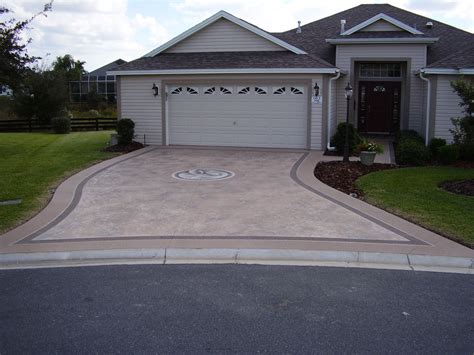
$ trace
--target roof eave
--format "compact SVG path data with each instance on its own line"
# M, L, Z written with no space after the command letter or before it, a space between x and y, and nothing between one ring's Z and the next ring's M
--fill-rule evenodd
M188 75L211 74L334 74L338 72L339 68L247 68L243 69L241 68L235 69L231 68L229 69L174 69L152 70L123 70L107 72L107 75L125 76L148 75Z
M175 37L161 46L143 56L144 57L152 57L168 49L183 40L189 37L195 33L222 18L223 18L252 32L296 54L308 54L303 50L298 48L266 32L224 11L220 11L212 16Z
M332 44L431 44L437 42L440 38L349 38L347 39L335 38L333 39L326 39L325 42Z
M461 68L457 69L453 68L423 68L419 71L424 74L441 75L474 75L474 68Z

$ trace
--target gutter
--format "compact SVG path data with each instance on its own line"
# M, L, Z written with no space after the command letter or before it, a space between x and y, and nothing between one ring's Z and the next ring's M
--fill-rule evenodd
M419 76L420 78L426 82L427 82L427 94L426 109L426 113L425 134L425 145L428 146L429 142L429 133L430 111L430 107L431 101L430 103L431 95L431 82L428 78L423 76L425 74L424 71L420 71Z
M328 88L329 95L328 106L328 116L327 137L328 140L327 145L327 150L332 151L333 151L337 148L331 146L330 144L331 136L331 127L332 107L332 103L333 99L332 94L332 89L333 81L334 81L340 78L341 74L341 70L336 70L336 76L330 78Z

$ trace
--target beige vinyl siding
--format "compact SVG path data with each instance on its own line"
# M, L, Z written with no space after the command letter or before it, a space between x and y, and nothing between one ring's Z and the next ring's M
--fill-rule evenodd
M383 20L380 20L360 30L360 32L368 32L387 31L403 31L402 29L388 22Z
M458 117L462 116L462 110L458 103L462 100L453 90L450 83L458 78L455 76L451 76L439 75L437 79L436 105L435 114L435 126L434 133L435 137L443 138L450 142L452 141L452 134L448 131L452 128L451 117Z
M322 113L323 103L311 103L311 115L310 148L314 150L322 150L323 134L322 130L323 128L322 119L323 121ZM312 78L312 83L310 89L311 91L310 96L314 95L312 89L317 81L321 93L324 92L323 83L323 79L321 75ZM323 96L323 100L327 100L327 98Z
M285 51L286 49L267 40L225 19L221 19L199 31L165 51L171 53L207 52L252 51Z
M347 71L348 75L338 80L337 89L337 117L338 121L344 121L346 113L346 101L344 95L344 89L349 79L353 81L354 75L351 71L352 59L357 61L370 60L382 61L386 58L391 61L397 60L404 61L408 59L407 68L408 69L407 78L409 85L409 95L405 95L408 99L408 127L422 133L423 105L423 81L413 73L426 65L426 44L355 44L353 45L338 45L336 59L336 66L341 69ZM401 119L406 120L406 117Z
M152 87L154 83L158 86L161 86L161 82L157 77L145 76L122 76L120 79L120 116L123 118L131 118L135 123L135 131L138 141L143 142L143 135L146 134L146 144L162 145L162 102L161 95L154 97Z

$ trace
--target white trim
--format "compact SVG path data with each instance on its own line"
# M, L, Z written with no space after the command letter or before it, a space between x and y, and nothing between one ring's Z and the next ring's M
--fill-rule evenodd
M349 35L354 33L380 20L383 20L390 23L395 26L408 32L414 34L424 34L416 29L394 18L383 13L379 13L379 14L361 23L342 33L341 35Z
M326 39L325 42L332 44L362 44L366 43L373 44L396 44L398 43L402 44L407 43L405 44L415 43L428 44L437 42L440 38L346 38L348 39L342 38L337 38L335 39Z
M173 46L179 42L189 37L195 33L222 18L223 18L239 26L244 28L257 35L296 54L307 54L306 52L281 40L274 36L222 10L212 16L177 36L164 44L143 56L144 57L152 57L160 53Z
M165 85L165 130L165 140L164 145L168 146L170 144L169 139L169 106L168 102L169 98L169 86L167 85Z
M339 70L336 68L250 68L248 69L192 69L148 70L132 70L112 71L106 72L116 76L125 75L188 75L211 74L267 74L271 73L276 74L305 74L309 73L326 74L334 74Z
M461 74L470 75L474 75L474 68L468 68L462 69L463 68L459 69L459 73Z
M336 84L336 80L340 78L341 74L342 73L338 70L336 74L336 76L332 77L329 79L328 92L328 108L327 129L327 150L331 151L335 151L336 147L331 146L331 131L332 109L332 102L334 99L332 94L332 90L333 80L335 85ZM336 94L337 96L337 92L336 90Z
M420 69L420 72L424 74L428 74L447 75L474 75L474 68L462 68L458 69L448 68L422 68L424 69Z

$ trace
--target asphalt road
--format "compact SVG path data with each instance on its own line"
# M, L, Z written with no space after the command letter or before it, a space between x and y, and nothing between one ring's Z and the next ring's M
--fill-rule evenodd
M342 353L474 353L474 275L341 268L214 265L143 265L139 266L112 266L0 271L0 354L35 353L243 353Z

